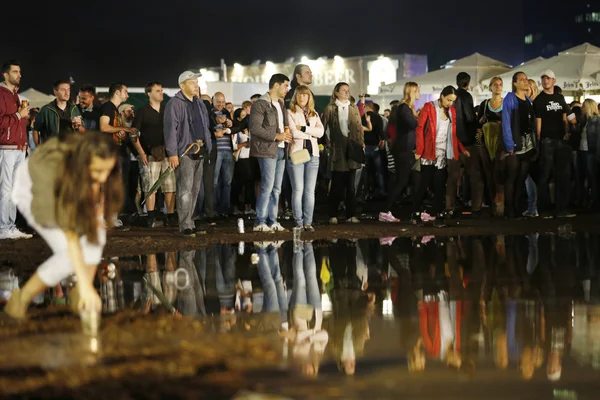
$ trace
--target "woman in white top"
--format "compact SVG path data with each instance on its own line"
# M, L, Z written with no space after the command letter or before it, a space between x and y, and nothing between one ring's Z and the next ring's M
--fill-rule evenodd
M287 163L287 168L292 187L292 209L295 222L297 227L301 227L307 231L315 231L312 225L315 200L315 191L319 165L319 151L317 139L322 137L324 133L324 127L314 108L314 98L308 86L301 85L297 87L290 103L290 108L287 112L291 132L294 140L290 145L289 152L290 156L295 153L307 150L309 157L308 161L294 165L291 156Z

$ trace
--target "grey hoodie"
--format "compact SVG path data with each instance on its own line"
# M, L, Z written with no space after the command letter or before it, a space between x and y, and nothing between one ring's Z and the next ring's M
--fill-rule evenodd
M250 131L251 135L250 140L250 156L260 158L275 158L277 154L278 142L275 141L276 134L280 133L277 109L273 106L271 98L268 92L252 105L250 116ZM284 127L288 125L287 118L287 113L283 101L279 100L282 111L284 121L283 122Z
M212 146L212 142L209 127L209 122L208 113L205 105L196 95L191 103L180 91L166 104L164 115L164 135L166 151L169 157L183 154L189 145L199 139L202 140L207 152L210 153ZM193 122L192 107L196 107L200 114L204 128L202 132L195 132L193 128Z

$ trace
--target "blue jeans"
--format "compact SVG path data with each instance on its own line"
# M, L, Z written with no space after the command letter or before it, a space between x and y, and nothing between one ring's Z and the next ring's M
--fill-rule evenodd
M266 224L270 226L277 222L278 206L283 176L285 169L285 150L282 148L278 148L276 158L258 158L261 174L261 181L259 195L257 201L256 210L257 214L255 226Z
M315 193L317 177L319 169L319 157L312 157L308 162L298 165L293 165L290 159L288 162L287 169L291 181L292 189L292 209L296 225L312 225L315 202Z
M528 175L525 182L526 190L528 198L528 207L527 211L532 212L537 212L537 187L534 181L530 175Z
M20 150L0 150L0 231L6 231L15 228L15 224L17 212L16 206L11 199L11 194L13 190L13 185L17 168L25 159L25 152Z
M214 171L214 195L217 213L226 214L230 212L230 205L231 187L235 162L232 153L228 151L218 151Z
M293 273L294 277L293 290L291 302L292 307L298 304L309 304L313 306L316 311L322 308L320 292L317 279L317 269L313 246L311 243L305 243L293 256Z
M258 268L259 277L263 286L263 312L279 312L282 322L287 322L287 317L288 305L279 263L278 249L272 246L265 248L259 248L258 253L259 257Z

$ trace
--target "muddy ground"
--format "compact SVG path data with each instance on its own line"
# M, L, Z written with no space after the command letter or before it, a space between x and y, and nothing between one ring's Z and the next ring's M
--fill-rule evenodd
M302 238L309 240L340 238L371 238L431 235L444 236L473 235L516 234L531 232L547 233L558 232L559 226L569 224L575 232L580 231L595 232L600 231L600 214L587 214L573 218L551 219L530 219L510 220L486 218L474 220L467 215L452 221L444 228L436 228L430 225L424 226L413 226L407 222L395 223L382 223L372 219L363 219L360 224L346 224L342 219L338 225L315 225L316 231L311 233L303 233ZM238 234L236 219L231 220L218 222L216 226L208 226L200 221L198 227L206 230L206 234L199 235L195 238L185 238L179 235L177 229L172 227L146 228L134 226L128 231L113 230L109 234L104 254L105 258L139 255L159 252L187 250L201 248L214 243L234 243L242 241L247 243L259 241L288 240L293 239L293 221L282 221L282 225L291 231L278 233L251 233L253 219L245 219L246 233ZM0 240L0 267L10 267L22 270L32 270L52 254L41 238L36 236L29 240ZM408 221L408 215L401 220Z

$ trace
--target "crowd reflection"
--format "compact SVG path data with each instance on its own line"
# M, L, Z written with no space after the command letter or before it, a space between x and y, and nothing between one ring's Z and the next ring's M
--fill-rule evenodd
M349 240L342 239L308 242L259 242L251 244L220 244L204 249L156 254L113 260L119 266L114 273L105 267L97 272L105 313L112 313L128 308L148 313L169 312L178 316L201 317L215 333L236 332L269 335L280 342L284 361L307 376L317 376L323 363L335 364L342 375L353 375L360 369L361 360L369 357L371 326L374 319L394 321L401 359L410 373L426 373L428 366L437 364L471 377L488 365L498 370L512 371L526 381L536 377L554 381L561 380L565 359L575 359L579 365L600 369L600 308L593 305L600 303L599 235L583 233L565 235L541 235L476 237L415 237ZM55 288L45 296L64 295Z

